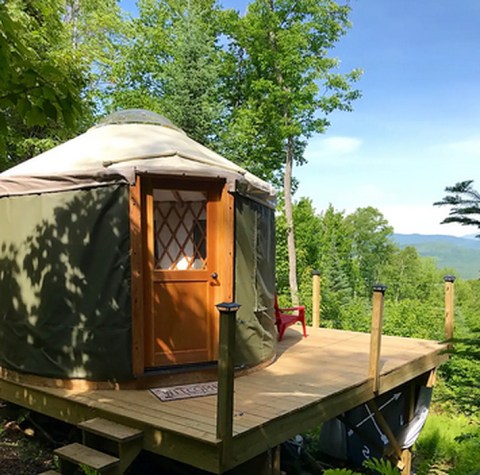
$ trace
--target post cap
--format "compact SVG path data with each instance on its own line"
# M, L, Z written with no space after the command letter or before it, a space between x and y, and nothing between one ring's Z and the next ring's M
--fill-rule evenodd
M376 284L374 285L373 286L373 291L376 292L382 292L384 294L387 288L387 286L383 284Z
M238 311L238 310L241 306L240 304L233 302L221 302L223 303L216 304L216 309L217 308L219 312L226 313L232 313Z
M445 275L444 278L444 282L454 283L456 279L457 278L453 275Z
M320 276L320 271L318 270L312 270L312 273L311 271L312 276Z

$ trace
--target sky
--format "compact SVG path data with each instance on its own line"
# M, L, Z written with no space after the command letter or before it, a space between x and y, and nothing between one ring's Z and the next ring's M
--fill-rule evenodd
M466 179L477 179L480 154L480 66L479 56L480 36L480 0L353 0L351 16L352 28L331 53L342 61L341 72L357 67L364 69L364 75L358 85L363 96L354 106L354 112L333 114L331 125L324 135L313 138L310 142L306 154L309 164L294 171L301 184L297 195L311 197L317 210L324 210L330 203L337 209L352 212L358 207L373 206L379 209L398 233L446 234L463 235L475 232L475 228L439 224L448 213L448 208L433 207L432 203L445 196L445 187Z
M307 164L294 169L294 173L300 184L294 199L304 196L311 198L317 211L322 212L331 204L338 210L350 213L359 207L372 206L380 210L398 233L447 234L460 236L475 233L476 229L453 224L439 225L449 210L432 206L445 195L444 188L467 179L477 180L480 148L480 0L351 0L351 28L330 54L341 61L338 72L347 72L354 68L361 68L365 72L358 85L363 97L354 103L354 112L336 112L329 117L331 124L324 134L311 137L306 152ZM219 0L223 6L245 12L247 0ZM123 0L121 5L134 12L133 0ZM473 184L480 188L480 179Z

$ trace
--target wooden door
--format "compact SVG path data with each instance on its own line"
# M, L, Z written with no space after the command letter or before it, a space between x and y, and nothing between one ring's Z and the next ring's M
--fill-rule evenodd
M219 277L219 244L223 242L218 225L223 182L197 182L182 180L149 179L146 188L146 237L148 252L150 317L145 338L145 362L147 367L196 363L212 361L216 354L216 319L215 299L222 281Z

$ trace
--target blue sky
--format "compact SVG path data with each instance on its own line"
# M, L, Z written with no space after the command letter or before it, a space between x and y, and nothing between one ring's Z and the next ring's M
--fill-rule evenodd
M331 116L331 125L325 133L311 138L306 153L308 163L294 171L301 184L295 197L309 196L320 213L331 203L337 209L352 213L357 207L374 206L381 211L399 233L445 234L462 235L472 233L476 229L439 224L448 210L433 207L431 203L444 197L444 187L465 179L476 179L480 154L480 27L480 0L351 0L353 27L331 53L341 60L340 71L347 71L355 67L362 68L365 72L358 85L363 95L351 113L336 113ZM244 11L248 2L243 0L220 0L224 6ZM126 0L120 3L133 11L133 1ZM475 184L480 188L480 179Z
M298 195L310 196L319 211L332 203L336 208L350 212L360 206L372 205L380 209L398 232L436 233L462 235L476 230L454 225L438 225L448 210L432 207L432 203L444 196L444 187L465 179L476 179L480 154L480 65L478 49L480 45L480 0L353 0L351 17L353 26L332 54L341 59L344 71L358 66L365 71L359 86L364 96L356 103L354 113L336 113L331 119L331 126L324 135L312 139L307 150L308 164L295 170L301 184Z

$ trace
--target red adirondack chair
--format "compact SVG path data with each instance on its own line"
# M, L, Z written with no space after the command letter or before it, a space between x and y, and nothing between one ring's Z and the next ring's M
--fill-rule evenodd
M306 329L305 316L305 308L304 306L281 308L278 305L277 295L275 293L274 305L276 324L278 331L278 340L281 341L283 337L285 330L290 326L298 322L302 323L303 329L303 336L307 337Z

